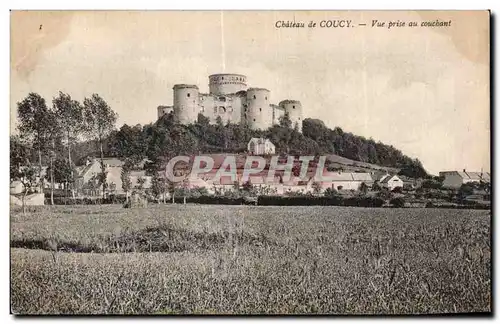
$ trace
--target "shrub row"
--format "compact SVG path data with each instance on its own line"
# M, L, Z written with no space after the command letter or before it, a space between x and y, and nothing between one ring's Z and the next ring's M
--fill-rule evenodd
M186 197L186 203L209 204L234 205L240 205L244 203L243 198L237 198L221 196L199 196L197 197ZM175 197L175 203L183 203L185 198L181 197ZM167 201L167 202L171 202L171 199Z
M54 205L87 205L110 204L123 204L126 200L125 196L113 196L106 198L99 197L101 198L76 198L74 199L70 197L54 197ZM51 203L50 198L45 198L45 204L48 205Z
M259 196L256 204L266 206L312 206L316 205L325 206L341 206L364 207L383 207L385 200L375 197L364 196L343 198L342 196L325 196L321 197L315 196ZM54 197L54 204L59 205L86 205L109 204L124 204L126 200L124 196L114 196L106 198L77 198L73 199L69 197ZM196 197L186 197L186 203L205 204L236 205L253 204L240 197L239 198L222 196L198 196ZM473 202L469 202L465 205L449 204L435 204L428 202L425 207L428 208L445 208L468 209L490 209L491 206ZM184 197L178 195L175 199L175 203L180 204L184 203ZM392 199L390 204L401 208L404 204L403 199L400 205ZM45 204L50 204L50 199L46 199ZM165 203L172 203L171 199L167 199Z
M486 210L490 210L492 206L488 205L474 202L475 203L459 204L436 204L432 202L428 202L425 207L428 208L436 208L457 209L471 209Z
M273 196L260 196L258 200L258 205L294 206L305 205L339 206L373 207L381 207L385 202L382 198L368 197L354 197L344 198L340 196L318 197L301 197L299 196L295 197Z

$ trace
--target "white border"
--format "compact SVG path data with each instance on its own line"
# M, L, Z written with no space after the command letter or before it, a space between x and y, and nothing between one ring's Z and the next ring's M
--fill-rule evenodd
M485 1L480 0L439 2L435 0L405 1L356 1L352 0L333 3L319 0L272 2L268 0L238 1L192 1L186 0L169 3L148 0L136 1L119 1L115 2L99 0L75 1L52 1L46 0L42 2L30 1L3 1L1 13L1 34L4 45L10 42L9 26L10 22L9 9L40 9L47 10L51 9L82 10L108 9L161 10L177 9L186 10L215 10L219 9L232 10L282 9L287 10L383 10L428 9L443 9L472 10L491 9L497 19L500 14L500 1L495 0ZM1 297L0 302L1 308L2 323L14 321L14 317L9 315L10 311L10 299L9 246L9 222L7 181L9 177L7 171L9 164L8 158L4 158L0 169L2 170L0 183L5 183L0 187L1 207L3 211L1 219L4 231L2 246L0 250L2 263L2 277L0 291ZM8 46L2 46L1 53L2 58L1 71L3 85L0 89L3 98L4 108L0 110L1 114L0 119L4 124L1 131L7 133L0 137L0 143L6 157L9 150L8 134L10 117L9 88L10 81L9 70L9 56L10 50ZM494 288L495 305L493 309L498 310L498 297L496 286ZM495 228L491 231L496 234L500 220L495 220ZM494 252L498 250L498 237L495 237ZM495 147L498 152L500 140L495 138ZM494 267L495 273L494 279L498 280L498 267ZM499 113L497 112L495 118L495 125L498 125ZM370 321L379 321L383 319L364 318ZM498 179L497 174L494 170L495 185ZM498 92L498 82L492 91ZM495 190L495 202L500 194ZM178 321L194 320L186 318L174 320ZM269 319L258 318L259 321L268 322ZM22 322L28 323L35 319L26 319ZM431 318L426 321L436 321L438 318ZM313 318L302 318L301 320L309 321ZM497 34L493 44L497 44ZM495 53L495 57L498 62L498 53ZM245 321L254 321L257 319L253 318ZM409 321L423 320L416 318ZM341 318L336 320L345 321L346 319ZM62 321L71 320L71 318L67 318ZM104 322L105 318L97 320ZM355 321L363 320L362 317Z

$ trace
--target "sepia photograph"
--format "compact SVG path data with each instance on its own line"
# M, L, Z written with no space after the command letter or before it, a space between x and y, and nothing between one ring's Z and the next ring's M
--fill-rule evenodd
M492 215L490 47L490 10L352 10L346 11L262 10L10 10L10 145L9 240L10 314L17 315L492 315Z

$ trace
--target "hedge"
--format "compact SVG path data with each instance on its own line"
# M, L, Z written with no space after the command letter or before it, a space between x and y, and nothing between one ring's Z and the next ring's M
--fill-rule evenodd
M340 196L320 197L316 197L298 196L294 197L272 196L260 196L258 199L258 205L264 205L271 206L269 205L284 206L299 206L303 205L310 206L314 205L327 206L345 206L368 207L381 207L384 203L383 199L371 197L356 197L344 198Z

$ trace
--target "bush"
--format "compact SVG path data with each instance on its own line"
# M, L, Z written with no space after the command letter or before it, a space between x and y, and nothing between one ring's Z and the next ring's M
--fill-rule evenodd
M297 196L293 197L273 196L259 196L258 201L258 205L277 206L310 206L314 205L331 206L344 206L367 207L381 207L385 201L379 198L360 196L347 198L345 199L341 196L337 195L337 196L322 197L312 196Z
M382 190L378 192L376 196L381 199L385 200L389 200L393 198L393 194L387 189L386 188L382 188Z
M335 188L331 187L332 188L327 188L324 192L324 196L329 197L335 196L338 195L338 191Z
M395 187L392 191L392 193L397 193L401 194L403 191L403 187Z
M404 207L405 203L405 201L402 197L398 197L390 200L390 204L395 207L400 208Z

